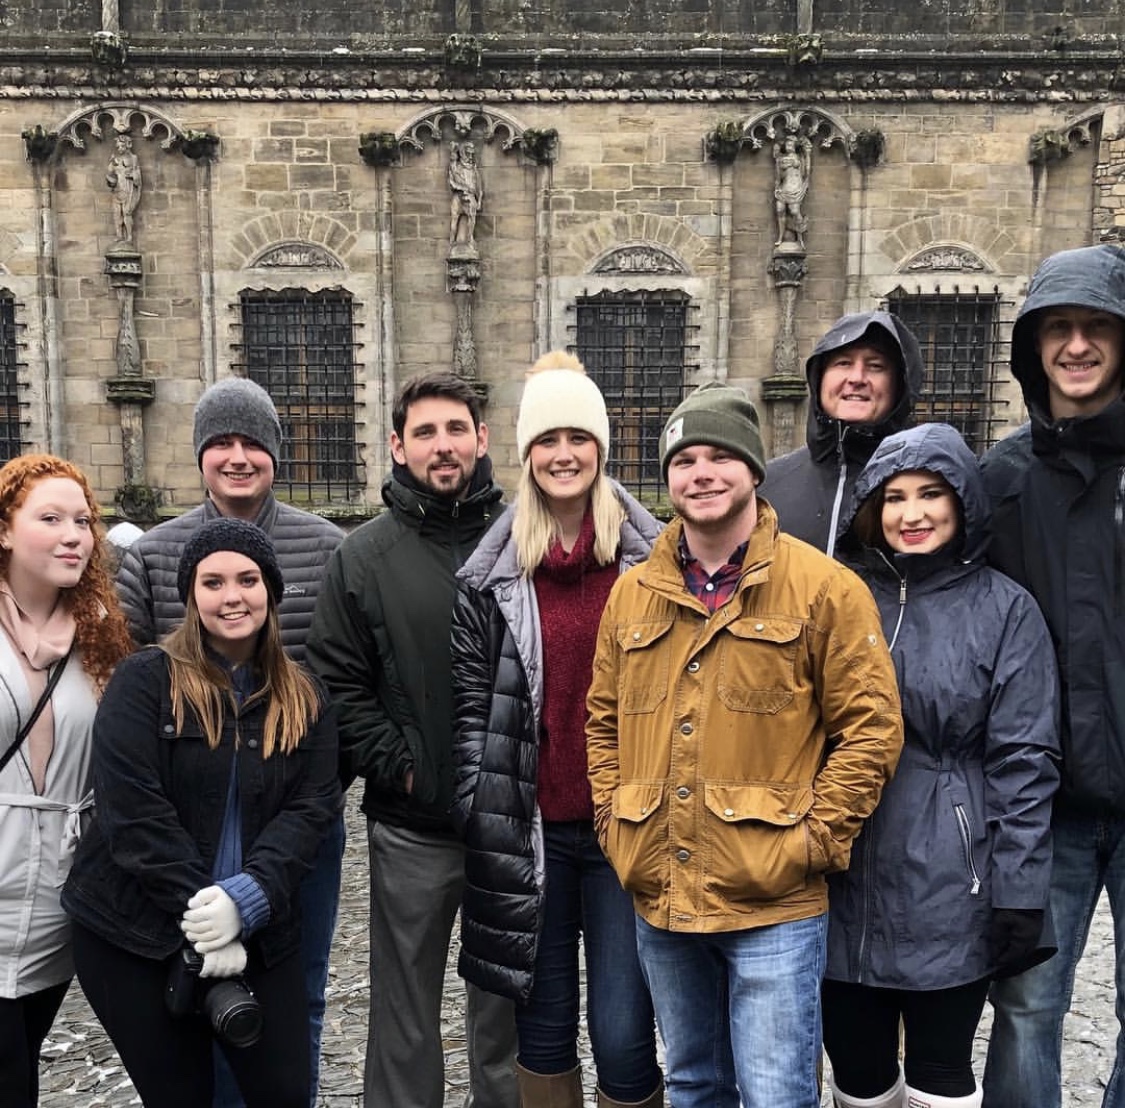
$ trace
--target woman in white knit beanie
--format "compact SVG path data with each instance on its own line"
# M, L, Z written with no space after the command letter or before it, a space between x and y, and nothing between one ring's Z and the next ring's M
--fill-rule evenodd
M453 623L456 788L453 815L466 844L466 891L463 899L460 971L470 982L517 999L518 1077L522 1108L582 1108L583 1092L578 1056L580 935L586 959L587 1020L597 1075L599 1105L661 1105L664 1079L656 1060L654 1015L636 954L633 907L596 841L585 751L586 700L600 615L619 572L646 558L660 527L648 512L606 474L611 434L605 400L576 357L556 351L539 360L528 373L515 430L522 469L515 504L488 532L462 571Z

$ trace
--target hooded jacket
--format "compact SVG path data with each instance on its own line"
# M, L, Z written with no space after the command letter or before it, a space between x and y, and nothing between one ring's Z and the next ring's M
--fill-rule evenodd
M910 426L914 404L922 388L923 360L915 337L895 315L881 310L843 316L821 337L805 365L810 398L805 446L769 462L759 494L767 499L777 512L781 529L831 555L839 520L848 508L856 478L879 443L890 434ZM881 329L899 350L901 363L896 382L896 402L885 420L874 424L850 423L829 417L820 406L820 385L827 353L861 340L873 326Z
M542 638L533 580L520 572L511 531L512 513L508 513L484 539L461 573L452 633L455 710L455 792L452 816L466 843L466 885L462 903L459 973L483 989L523 1001L531 994L545 888L543 829L536 798L539 732L543 698ZM626 512L621 531L619 566L621 573L644 560L661 528L657 521L619 485L614 488Z
M1044 612L1057 652L1062 692L1063 780L1056 806L1096 815L1125 816L1125 399L1119 397L1094 416L1055 420L1050 414L1047 381L1036 346L1037 315L1048 306L1071 305L1125 315L1125 251L1108 245L1061 252L1047 259L1036 272L1012 332L1012 371L1022 389L1031 420L989 451L982 460L982 474L993 508L989 561L1030 590Z
M1045 910L1049 891L1051 801L1058 783L1057 680L1051 639L1035 602L1026 591L983 562L989 511L976 459L954 428L944 424L926 424L884 439L861 474L855 486L855 511L897 474L916 469L940 475L953 488L960 505L961 532L943 548L931 554L899 554L862 546L849 516L844 519L838 554L864 577L877 602L899 682L906 739L898 769L853 847L850 869L829 878L830 921L826 975L831 979L874 986L924 990L954 987L993 973L988 942L993 908Z
M452 795L452 693L450 667L450 626L455 594L455 575L499 512L502 490L492 480L488 457L479 459L468 495L461 501L433 496L417 485L400 465L383 485L383 498L389 510L349 534L330 561L308 640L309 666L325 681L339 714L341 776L345 782L366 778L362 809L369 818L419 830L453 833L447 814ZM406 771L413 770L413 792L405 792Z

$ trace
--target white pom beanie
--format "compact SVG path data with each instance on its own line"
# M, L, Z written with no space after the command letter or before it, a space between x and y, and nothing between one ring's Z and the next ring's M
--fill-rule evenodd
M517 446L521 463L525 461L533 442L547 431L571 428L589 433L599 444L603 464L608 457L610 429L605 402L600 390L575 360L575 368L547 368L533 372L527 379L522 396L516 426Z

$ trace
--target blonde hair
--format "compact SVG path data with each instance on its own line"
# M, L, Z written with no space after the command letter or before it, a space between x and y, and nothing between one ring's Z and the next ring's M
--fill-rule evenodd
M188 593L184 622L161 641L160 647L169 658L172 708L177 734L182 733L186 708L190 708L202 727L210 749L218 748L221 738L224 714L227 708L236 712L237 705L230 674L206 652L204 633L192 586ZM294 751L319 712L319 699L315 686L307 674L284 653L276 604L268 590L267 620L258 636L253 662L263 684L245 703L253 703L264 697L268 698L262 749L263 758L269 758L276 748L286 755Z

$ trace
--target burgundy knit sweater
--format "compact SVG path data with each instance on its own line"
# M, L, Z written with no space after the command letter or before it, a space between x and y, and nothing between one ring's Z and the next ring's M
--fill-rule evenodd
M577 541L568 555L557 540L532 576L540 615L544 673L544 691L538 763L538 802L544 821L572 821L593 819L593 808L587 770L585 727L587 718L586 703L600 618L618 573L616 560L605 566L596 565L593 554L594 534L592 514L588 509Z

